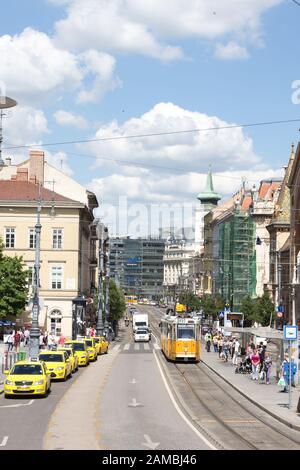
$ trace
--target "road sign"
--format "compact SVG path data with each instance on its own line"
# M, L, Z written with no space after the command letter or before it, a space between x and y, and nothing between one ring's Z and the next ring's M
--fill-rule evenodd
M298 326L289 326L285 325L284 328L284 340L286 340L293 341L298 339Z
M283 316L283 313L279 311L277 313L277 317L280 318L284 317Z
M276 309L277 312L280 313L284 313L284 306L278 306Z

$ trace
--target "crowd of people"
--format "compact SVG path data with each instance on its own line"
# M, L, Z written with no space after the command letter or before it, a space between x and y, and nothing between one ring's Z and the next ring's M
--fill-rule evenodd
M267 349L267 344L261 341L257 346L252 342L248 344L246 348L242 347L238 338L233 336L226 336L218 332L213 334L209 330L205 336L205 348L208 353L213 345L213 351L219 355L220 360L227 362L231 361L232 365L236 366L235 373L250 373L253 381L257 381L263 383L270 384L272 368L272 359ZM284 358L281 364L281 374L282 381L281 383L284 388L280 392L288 392L290 376L291 378L291 385L295 387L295 376L297 369L296 363L292 357L290 363L288 354L284 353Z
M5 339L5 343L7 347L8 352L14 352L18 353L20 351L20 347L24 347L29 346L30 332L29 328L21 328L18 330L12 330L7 333ZM39 348L52 350L59 346L63 346L65 342L65 336L62 334L55 334L52 332L42 331L41 329L39 339ZM95 337L95 330L92 326L91 328L87 328L86 335L91 337Z

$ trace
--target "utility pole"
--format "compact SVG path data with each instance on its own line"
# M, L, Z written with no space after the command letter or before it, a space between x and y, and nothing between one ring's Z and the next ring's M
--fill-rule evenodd
M104 243L108 236L108 231L106 227L105 227L103 223L98 223L97 228L96 228L99 246L99 258L98 281L98 314L96 331L98 336L103 336L104 330L103 316L104 310L104 295L103 288L104 266Z
M110 309L110 299L109 294L110 280L110 276L109 255L109 241L108 234L107 232L107 237L105 241L104 242L104 248L105 274L106 284L105 305L105 318L104 329L106 333L106 337L109 338L109 331Z
M40 278L40 248L41 230L42 226L40 222L40 215L42 206L41 199L41 186L39 183L39 193L37 211L37 221L35 227L35 261L34 268L33 291L32 321L32 326L30 332L29 357L33 358L37 358L39 353L39 341L40 333L39 324L40 302L39 296Z

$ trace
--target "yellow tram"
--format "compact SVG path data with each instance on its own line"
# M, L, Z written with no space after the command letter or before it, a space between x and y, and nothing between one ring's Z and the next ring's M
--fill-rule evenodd
M160 324L161 330L161 343L162 349L167 359L174 361L193 361L198 362L200 359L201 344L200 343L200 320L187 314L173 316L167 315L163 317Z

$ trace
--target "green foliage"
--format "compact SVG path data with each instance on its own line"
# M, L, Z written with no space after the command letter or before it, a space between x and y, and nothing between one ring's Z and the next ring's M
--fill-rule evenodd
M110 321L112 322L117 321L121 319L126 309L125 297L123 291L117 287L117 286L114 281L110 280L110 287L109 291L110 295Z
M241 308L244 315L245 320L250 320L253 324L253 322L257 322L263 326L269 325L271 316L272 315L274 319L275 310L275 306L269 297L268 293L264 293L262 296L254 299L249 296L245 297L242 302L242 306Z
M122 317L126 309L125 297L123 291L117 287L116 283L112 280L110 280L109 294L110 312L110 322L118 322ZM96 319L98 314L98 295L95 295L93 304L95 309L96 315ZM104 306L106 301L106 281L104 281L103 286L104 302ZM105 313L104 316L105 319Z
M190 291L184 291L180 293L179 298L179 303L180 303L186 306L188 311L195 311L200 309L201 307L201 302L199 298L194 294Z
M23 262L21 257L13 257L3 256L1 250L0 259L0 318L4 318L8 315L17 316L22 314L25 308L25 304L27 299L28 289L27 285L28 271L24 270Z
M201 298L201 307L205 316L211 316L215 320L217 319L220 311L224 310L225 304L224 300L219 296L213 297L212 295L206 294Z

